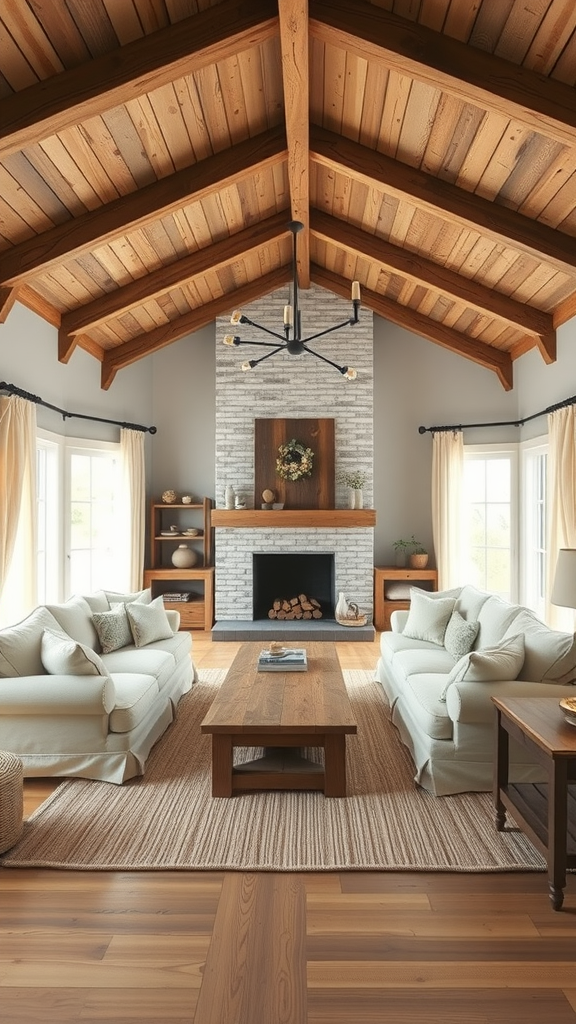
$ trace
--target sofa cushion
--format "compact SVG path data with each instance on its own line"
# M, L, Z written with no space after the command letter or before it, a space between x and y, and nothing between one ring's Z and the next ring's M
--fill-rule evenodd
M482 605L478 613L479 630L475 644L477 650L495 646L502 640L508 628L520 611L520 606L513 605L495 595L491 595Z
M134 641L136 647L142 647L172 636L172 630L164 606L163 597L160 596L148 604L134 602L126 605L126 612Z
M40 675L47 674L41 659L41 645L44 628L59 629L59 624L54 617L44 606L37 608L19 623L3 628L0 632L0 677L5 678Z
M105 612L110 610L110 605L106 593L102 590L98 590L92 594L82 595L89 605L92 612Z
M428 595L416 588L411 588L411 603L407 621L403 630L404 636L420 640L425 640L439 645L443 644L446 627L455 605L455 598L439 598Z
M67 635L94 650L98 651L98 637L92 619L92 611L87 601L80 595L73 595L69 600L61 604L49 604L45 607L54 615L61 628Z
M435 645L430 649L419 649L415 648L399 651L395 654L393 662L394 666L394 671L397 676L401 673L406 677L416 674L431 673L441 673L448 674L454 666L454 658L447 652L445 648Z
M90 648L60 631L45 629L43 633L41 644L41 656L43 665L48 673L54 675L95 675L104 676L108 674L100 657Z
M131 731L140 723L158 698L159 690L155 679L151 676L139 673L124 673L111 676L116 689L116 703L109 720L110 730L115 733L123 733Z
M119 603L113 610L106 612L93 612L93 619L101 647L102 653L106 654L132 644L133 640L125 606Z
M447 711L446 704L441 700L441 696L445 681L445 675L431 672L411 675L406 681L402 696L402 700L409 704L411 716L426 735L439 740L451 739L453 734L453 723Z
M478 619L479 613L481 608L491 595L487 592L478 589L472 585L468 584L462 587L458 597L456 606L458 610L467 621L474 621Z
M444 646L456 661L471 651L479 629L479 625L478 621L467 621L459 612L456 607L453 611L447 626L444 639Z
M576 680L576 635L553 630L545 624L530 610L524 609L516 617L508 628L507 634L519 632L524 635L525 651L524 663L518 675L519 679L528 681L558 683L569 683Z
M118 673L136 673L151 676L155 679L160 690L171 677L175 669L175 660L171 653L150 647L138 649L131 645L104 655L102 659L107 672L116 678Z
M524 638L522 634L517 634L509 637L493 647L470 652L459 660L449 674L440 698L444 700L448 689L454 682L468 681L475 682L484 682L516 679L521 669L524 658Z

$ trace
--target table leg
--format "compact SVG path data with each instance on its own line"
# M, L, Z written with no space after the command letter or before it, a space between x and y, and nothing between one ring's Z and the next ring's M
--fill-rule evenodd
M232 779L233 757L232 736L228 734L221 734L213 733L212 738L212 797L232 797Z
M547 859L548 869L549 894L553 910L561 910L564 898L564 889L566 885L567 835L567 810L568 764L566 760L553 758L549 774L548 799L548 854Z
M502 717L500 709L496 707L496 728L495 747L496 753L495 760L493 794L495 813L495 822L497 831L503 831L505 827L506 811L501 799L501 791L508 785L509 761L509 735L502 723Z
M324 738L325 761L324 784L324 796L329 797L346 797L346 735L342 734L326 734Z

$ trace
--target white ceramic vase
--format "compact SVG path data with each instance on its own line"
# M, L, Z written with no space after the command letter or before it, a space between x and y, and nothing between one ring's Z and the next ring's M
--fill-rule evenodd
M180 544L175 550L171 557L172 562L175 567L183 569L186 568L192 568L198 562L198 554L186 544Z
M235 503L235 494L234 489L231 485L227 485L225 489L225 508L228 510L234 509Z

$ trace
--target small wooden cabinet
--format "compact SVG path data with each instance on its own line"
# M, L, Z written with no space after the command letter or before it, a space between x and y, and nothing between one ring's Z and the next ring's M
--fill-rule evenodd
M180 628L211 630L213 623L214 601L214 577L211 515L212 503L210 498L204 497L199 503L152 503L150 514L150 568L144 571L144 586L152 589L153 596L186 593L190 595L188 600L165 600L166 608L172 608L180 612ZM184 543L197 552L198 560L195 566L186 569L174 567L171 561L172 554L179 545ZM187 529L198 529L197 535L192 536L186 533ZM171 530L174 525L177 529Z
M390 616L393 610L408 610L410 606L410 600L391 600L386 597L386 585L390 582L408 582L412 585L417 586L424 581L431 581L431 591L437 591L437 569L423 569L401 568L394 566L374 567L374 626L377 631L385 631L390 630Z

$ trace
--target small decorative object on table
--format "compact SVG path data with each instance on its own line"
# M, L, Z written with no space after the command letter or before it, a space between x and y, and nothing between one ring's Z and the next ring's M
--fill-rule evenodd
M285 648L274 641L268 649L262 650L259 656L257 665L258 671L268 672L273 671L307 671L307 660L306 649L302 648Z
M192 496L190 495L183 495L182 498L182 503L185 504L191 504L192 502Z
M225 507L228 511L234 509L235 501L235 495L234 488L230 485L225 486Z
M177 499L177 495L175 491L171 489L163 491L162 497L162 501L167 504L171 504L175 503Z
M180 544L177 549L173 552L171 558L173 565L180 569L191 568L198 562L198 554L185 544Z
M421 569L426 568L428 561L428 554L426 550L420 542L416 540L414 534L413 534L409 542L412 549L409 558L410 567L417 569Z
M335 618L338 624L348 626L364 626L367 622L367 615L361 612L357 604L347 600L343 592L340 592L335 611Z

